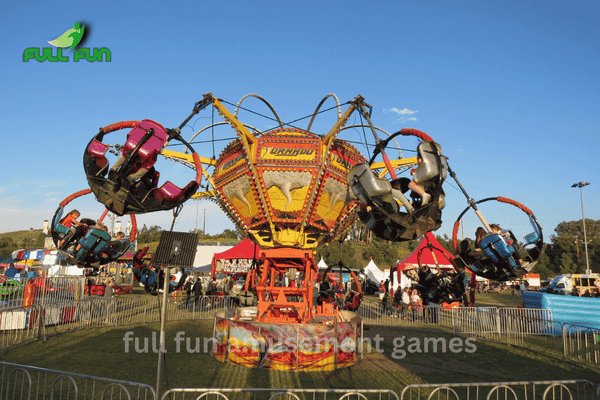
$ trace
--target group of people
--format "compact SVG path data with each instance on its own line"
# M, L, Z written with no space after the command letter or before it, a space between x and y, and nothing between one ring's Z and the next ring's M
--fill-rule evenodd
M391 299L394 316L403 318L405 320L412 318L414 321L418 316L419 312L424 310L423 301L419 292L416 288L404 287L406 288L398 288L391 296L390 287L390 280L388 279L385 281L381 281L381 303L385 312L388 313L389 304Z
M183 290L186 294L185 307L189 305L191 299L194 298L194 304L198 305L201 297L208 296L212 295L218 292L221 288L215 279L212 280L206 277L195 276L191 274L187 276L187 277L183 286ZM227 282L223 282L224 285L227 285Z
M600 290L596 286L591 293L589 289L585 289L582 294L577 287L574 287L571 293L572 296L585 297L592 297L596 298L600 297Z

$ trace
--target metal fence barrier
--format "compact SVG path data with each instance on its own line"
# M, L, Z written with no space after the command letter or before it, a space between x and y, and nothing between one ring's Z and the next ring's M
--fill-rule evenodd
M529 399L552 400L600 400L600 386L596 388L592 382L585 380L562 380L560 381L541 381L474 383L418 384L406 386L402 391L400 397L393 390L302 389L273 388L269 389L247 388L181 388L167 390L159 399L164 400L405 400L525 400ZM0 362L0 399L52 400L157 400L155 389L145 384L90 376L16 364Z
M42 305L73 300L77 300L82 298L85 282L85 278L76 276L58 276L56 277L36 277L32 284L32 304ZM0 292L0 310L6 308L23 307L26 287L30 279L25 276L17 279L11 278L5 281Z
M600 330L596 329L553 321L551 311L543 310L519 308L497 308L491 307L486 309L464 308L454 310L452 323L454 334L468 335L496 341L506 344L519 346L577 362L582 362L600 368Z
M0 399L46 400L111 400L115 399L128 400L154 400L156 396L153 388L146 384L109 379L22 365L0 362Z
M582 362L600 367L600 330L586 327L568 324L564 324L562 328L563 350L564 348L563 356L574 361Z
M217 388L213 389L171 389L164 393L161 400L399 400L398 396L393 390L358 390L336 389L287 389L283 388L263 389L256 388L240 389Z
M600 396L593 383L586 380L564 380L560 381L535 381L513 382L478 383L418 384L406 386L401 393L401 400L441 400L477 400L481 399L508 400L534 399L547 400L598 400Z
M365 324L384 325L390 326L439 325L452 326L452 314L451 310L444 310L437 306L422 306L420 310L413 309L404 311L392 305L382 304L378 302L369 302L365 301L360 306L356 312L362 317Z
M0 309L0 348L53 334L76 330L106 326L119 326L133 324L144 324L160 321L160 297L117 298L84 296L78 300L42 302L26 308L21 306ZM206 296L186 304L172 301L167 304L167 320L187 320L212 319L217 311L229 308L231 304L229 297L217 296Z

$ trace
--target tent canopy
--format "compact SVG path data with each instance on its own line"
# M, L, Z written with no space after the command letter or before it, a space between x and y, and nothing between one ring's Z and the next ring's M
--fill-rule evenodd
M369 279L377 284L378 284L382 281L385 281L386 277L384 271L383 271L377 267L372 258L366 267L364 267L363 272L367 277Z
M427 265L431 267L438 267L444 269L454 269L453 264L449 261L454 259L454 256L449 252L436 240L434 235L429 231L422 239L418 246L403 260L398 263L398 271L414 269L419 268L419 255L420 259L421 265Z
M220 253L215 253L213 257L213 265L217 260L226 259L252 259L258 256L258 252L259 248L250 239L246 238L235 246L227 250Z
M237 273L246 273L252 265L252 260L258 257L259 247L247 237L235 246L223 252L214 254L211 265L213 273L218 272L228 273L232 274Z
M215 255L230 249L234 246L212 245L203 245L199 244L196 253L193 264L193 267L199 267L210 266L214 256Z
M318 269L327 269L328 267L328 266L324 260L322 256L321 258L317 265L318 267Z

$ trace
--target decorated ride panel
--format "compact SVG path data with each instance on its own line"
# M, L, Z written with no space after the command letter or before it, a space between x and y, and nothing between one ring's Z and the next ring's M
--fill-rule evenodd
M348 187L347 177L349 168L365 160L358 151L344 141L334 139L329 147L325 145L321 137L307 131L296 128L281 128L267 133L258 138L254 148L255 154L247 154L241 139L235 140L222 152L213 175L217 196L222 207L234 222L242 229L248 232L261 247L270 248L284 246L306 248L316 247L340 236L351 226L355 219L356 201Z
M334 321L330 318L306 324L284 324L262 323L250 320L237 320L222 312L216 315L214 337L217 339L211 355L219 361L247 367L281 370L310 371L329 371L339 368L351 366L357 362L359 356L357 343L361 341L361 320L355 313L344 311L345 322Z

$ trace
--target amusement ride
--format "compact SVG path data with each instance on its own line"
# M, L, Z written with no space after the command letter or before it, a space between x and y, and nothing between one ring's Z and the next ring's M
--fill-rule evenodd
M419 288L425 304L458 301L464 296L464 270L490 279L503 281L517 278L531 269L539 257L543 244L541 228L531 211L516 201L500 197L476 201L470 198L450 168L441 146L425 133L414 129L403 129L391 135L371 122L372 107L359 95L342 106L335 94L326 95L315 110L306 129L282 121L272 106L257 94L243 96L232 113L225 106L226 102L209 93L194 105L192 112L177 128L168 129L153 120L125 121L104 126L93 137L84 151L83 164L90 188L70 196L61 203L52 221L52 238L67 261L82 266L96 266L116 259L135 241L136 229L135 215L170 209L179 210L187 200L208 198L216 201L240 231L245 232L258 248L240 295L240 306L222 313L215 320L216 345L213 355L220 360L242 365L268 368L306 370L337 368L355 363L361 334L361 318L356 312L363 298L361 285L354 273L346 268L351 280L341 293L335 293L327 281L318 286L318 268L314 256L315 249L342 238L359 219L378 238L398 242L416 240L441 227L445 196L443 184L449 174L458 184L470 204L456 222L453 237L455 252L453 257L454 273L420 269ZM515 206L527 214L535 231L524 238L517 238L510 232L496 231L488 223L476 205L492 200ZM82 219L80 225L63 226L65 208L72 200L91 193L107 208L98 219ZM192 147L198 135L207 136L219 125L229 125L236 135L217 157L201 157ZM247 98L259 99L268 107L276 124L272 129L260 130L239 120L238 113ZM458 243L457 232L461 216L471 209L483 224L483 233L476 243L478 253L468 250L469 242ZM160 172L154 168L159 156L179 162L190 168L189 183L179 186L169 181L159 184ZM133 227L130 237L114 240L101 228L106 212L130 216ZM224 121L212 122L185 141L181 131L199 113L212 107ZM336 103L337 117L328 131L313 132L311 128L325 101L331 97ZM363 139L368 159L349 141L337 138L341 132L349 129L359 132ZM392 155L406 136L418 140L415 156ZM178 152L167 148L177 143L183 145L186 151ZM360 123L349 124L351 116Z

